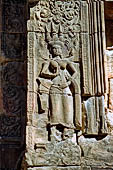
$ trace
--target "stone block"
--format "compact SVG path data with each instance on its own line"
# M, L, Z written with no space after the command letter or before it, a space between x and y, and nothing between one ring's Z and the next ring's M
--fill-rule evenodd
M58 167L52 166L54 167L38 167L32 168L28 168L28 170L81 170L81 167L79 166L69 166L65 167L67 166L63 167Z
M80 137L79 139L79 143L83 152L84 156L82 159L83 162L88 166L92 166L94 165L100 168L101 166L104 167L107 165L108 166L113 166L113 151L112 147L113 143L113 137L108 135L109 136L107 136L101 140L97 141L96 140L95 138L85 139L84 137Z
M39 153L37 153L33 151L32 152L30 151L26 153L26 160L29 166L42 166L40 165L47 166L55 166L53 165L60 166L79 166L81 161L81 151L79 146L74 143L70 140L66 140L61 142L56 143L48 142L44 147L43 152ZM38 145L38 149L40 149L41 145L40 148Z

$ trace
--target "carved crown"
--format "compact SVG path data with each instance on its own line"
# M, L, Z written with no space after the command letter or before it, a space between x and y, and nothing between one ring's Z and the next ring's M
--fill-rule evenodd
M57 28L55 28L53 23L51 23L51 29L49 33L47 26L45 28L45 33L46 37L45 37L48 44L52 47L56 45L58 45L62 47L64 46L63 39L63 31L61 26L60 24L58 30L55 29Z

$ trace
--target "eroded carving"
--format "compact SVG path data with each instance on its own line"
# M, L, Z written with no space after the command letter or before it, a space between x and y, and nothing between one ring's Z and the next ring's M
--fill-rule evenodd
M4 4L3 7L4 18L3 23L3 30L7 32L14 33L25 32L26 29L24 20L22 18L24 17L25 19L26 15L25 13L24 15L24 8L23 6L19 4L15 4L14 6L14 4L10 5L8 4Z
M77 83L81 80L78 81L79 69L77 70L76 66L80 64L76 64L71 60L73 56L71 53L68 57L63 54L64 44L65 43L61 41L61 34L60 36L56 34L52 27L52 32L51 34L47 32L46 33L46 40L48 44L48 49L50 53L49 59L48 59L42 64L42 68L40 72L39 78L37 78L38 88L39 113L43 113L48 107L49 111L48 116L49 121L48 124L50 125L51 129L51 136L55 136L62 135L62 133L66 135L66 129L73 129L72 131L75 129L80 129L81 127L81 118L76 119L79 114L81 115L81 113L77 114L77 111L81 111L80 86L81 85ZM78 110L76 106L76 105L78 104ZM56 130L52 130L56 128ZM53 133L57 133L57 135L55 134Z
M8 63L3 65L2 67L1 76L2 80L1 85L2 90L3 104L4 112L8 113L6 114L20 115L25 113L26 107L25 101L26 95L25 84L25 80L24 76L25 72L25 64L24 64L21 62L10 62Z
M32 94L32 107L30 111L32 112L32 108L36 114L33 119L36 130L37 137L35 141L41 141L40 143L45 143L47 139L46 132L48 131L49 136L49 140L54 140L61 141L64 139L72 137L75 132L77 135L79 130L83 131L79 133L83 133L89 135L96 135L96 137L103 134L106 135L107 131L106 118L104 106L104 91L102 90L97 92L97 87L103 86L103 80L98 84L98 80L101 76L104 76L103 71L99 67L99 62L102 58L99 59L97 54L98 48L95 51L96 44L96 40L95 36L90 37L89 32L89 20L88 11L89 7L87 2L82 2L74 0L67 0L63 1L59 0L58 1L54 0L45 0L47 1L40 0L31 7L31 14L29 22L28 20L29 42L29 61L28 61L30 85L29 90L31 94L37 93L37 99ZM83 113L81 108L84 103L88 103L84 107ZM94 51L91 51L93 47L93 40L95 41ZM35 100L37 100L37 108L35 110L36 105ZM84 21L79 21L81 17ZM99 69L99 73L97 70L97 65ZM85 18L87 21L87 23L85 22ZM33 84L34 80L36 84ZM82 89L82 95L80 94ZM36 146L40 146L39 145L39 143ZM80 26L80 22L82 23ZM44 135L46 136L44 139ZM102 67L102 61L101 64Z
M24 58L26 55L26 44L25 40L26 36L25 34L21 34L17 33L18 34L11 33L13 34L2 33L1 37L2 41L2 48L1 46L2 52L2 56L6 57L4 58L15 59L13 58L18 59L24 59Z
M92 97L85 101L84 100L86 115L86 134L93 135L104 134L102 135L107 134L108 131L107 126L106 117L104 105L104 96L100 96L102 97Z
M0 116L0 136L3 137L21 137L21 126L22 128L21 123L21 119L22 118L18 117L13 116L15 117L5 115L1 115L3 116Z
M12 86L7 85L9 84L4 84L3 91L2 89L3 95L3 106L6 113L9 114L19 115L20 117L20 115L25 113L26 108L25 101L26 96L25 93L26 93L24 88Z
M60 1L62 0L56 1L46 1L40 0L33 9L32 7L31 10L31 17L29 21L28 22L28 30L33 31L37 31L43 33L45 33L45 27L47 27L49 34L51 31L51 27L53 27L54 25L53 31L54 33L59 34L59 35L63 33L63 37L61 37L65 43L65 44L68 48L68 52L74 51L73 52L74 56L74 60L79 61L79 49L80 51L79 47L78 49L80 40L79 41L80 24L79 17L80 5L80 1L73 1L75 0L67 1ZM60 29L60 24L62 27L62 29Z
M55 0L49 1L51 0L47 1L40 0L37 4L31 11L31 23L33 20L33 25L34 29L38 30L39 31L44 32L45 30L45 26L49 24L49 26L51 26L51 22L53 22L57 28L58 29L57 25L58 26L60 24L62 25L64 29L64 33L71 32L75 31L75 32L79 30L80 31L79 15L80 5L80 1L73 1L75 0L67 1L60 1L62 0L56 1ZM28 23L28 27L30 27L30 23Z

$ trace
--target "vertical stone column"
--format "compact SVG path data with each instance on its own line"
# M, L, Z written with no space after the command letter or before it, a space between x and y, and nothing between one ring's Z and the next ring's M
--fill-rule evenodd
M106 91L107 90L106 83L106 72L105 68L106 64L105 52L106 48L105 41L105 32L104 13L104 3L102 0L101 2L97 1L93 1L85 2L83 0L82 5L81 15L82 21L82 29L81 33L82 49L82 54L83 74L83 95L87 96L88 95L93 96L91 95L96 95L98 96L103 95ZM86 62L87 60L87 64Z
M24 153L25 136L26 108L26 53L27 43L26 45L27 40L26 36L27 30L26 32L27 14L27 0L2 0L0 3L0 169L19 169L19 165L21 160Z
M107 92L106 64L106 59L105 52L106 48L105 39L105 33L104 12L104 2L102 1L94 1L88 0L90 1L82 1L81 18L82 23L81 40L82 44L81 53L83 72L83 84L82 86L83 90L82 96L83 94L83 100L85 104L86 112L86 134L89 135L94 135L103 134L103 135L107 133L107 130L105 118L104 101L104 97Z

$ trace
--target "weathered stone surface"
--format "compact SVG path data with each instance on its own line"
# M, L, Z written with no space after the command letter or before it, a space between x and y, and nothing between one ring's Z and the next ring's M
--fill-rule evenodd
M7 137L5 138L12 137L23 137L24 127L23 121L24 123L25 121L26 103L25 101L26 97L26 64L22 62L16 62L12 61L14 62L2 63L0 66L0 135L2 138Z
M8 137L6 138L11 137L22 137L22 132L23 134L22 129L22 121L20 117L13 116L1 115L0 118L0 134L1 138ZM25 122L25 119L24 120Z
M32 150L34 149L34 140L33 136L36 136L34 135L35 131L34 133L34 127L29 125L29 126L26 127L26 137L27 135L26 141L26 145L27 149Z
M25 34L26 30L26 24L28 24L24 21L26 21L26 16L28 15L24 12L25 10L25 5L18 3L20 2L13 4L15 3L10 3L12 4L8 3L8 4L4 2L3 6L2 7L3 12L2 21L2 31L4 31L8 33L22 33L24 32Z
M0 169L10 169L8 170L20 169L20 160L23 155L23 153L25 146L25 137L26 115L26 76L27 78L26 69L26 65L25 63L26 59L27 39L26 35L27 33L26 29L27 22L26 24L27 18L27 1L23 0L0 0Z
M82 159L82 163L88 165L106 166L105 165L113 166L113 151L112 147L113 143L113 136L107 136L103 139L99 141L98 140L97 142L95 138L89 139L87 139L82 136L79 139L79 144L82 150L84 157Z
M107 116L106 114L107 118L107 122L109 133L113 134L113 111L109 109L107 109Z
M107 62L107 67L108 77L109 79L113 78L113 52L112 47L108 47L108 50L106 50Z
M69 31L70 32L70 36L74 34L72 33L76 32L74 31L79 32L80 30L79 15L80 5L80 1L74 1L72 0L67 2L63 1L56 1L54 4L54 1L45 1L41 0L37 2L36 7L35 5L33 9L32 7L30 14L31 14L31 19L28 23L28 30L33 31L45 32L44 29L45 25L49 24L48 25L50 28L51 22L55 23L55 24L58 30L59 23L60 25L61 23L64 28L65 32Z
M106 50L107 62L108 77L108 87L109 91L108 100L109 104L108 102L108 107L112 112L113 108L113 85L112 87L113 83L113 52L112 47L107 48L110 50Z
M88 34L89 28L88 15L88 3L86 1L82 1L81 4L81 32L87 32Z
M48 122L43 126L47 129L47 125L49 128L49 130L51 134L52 135L48 134L49 137L56 136L56 132L57 134L59 128L59 134L61 134L61 138L63 139L63 135L66 128L67 128L67 131L71 129L77 129L79 130L82 126L81 102L80 77L80 72L79 63L75 63L73 51L73 47L72 45L71 51L66 47L65 40L65 35L69 36L68 35L63 33L62 30L63 29L61 25L60 24L58 30L55 29L55 24L56 23L52 22L50 32L49 31L47 27L43 30L46 32L40 34L36 34L35 37L32 35L36 40L37 44L39 44L36 54L37 55L34 60L36 60L35 66L36 68L36 72L34 76L34 83L38 82L37 83L37 89L38 113L41 118L40 114L42 114L46 113L48 116ZM37 121L38 123L38 118Z
M98 135L99 133L104 134L106 134L108 131L107 127L106 118L104 107L104 96L100 96L102 97L90 97L88 100L84 101L85 108L86 114L86 120L84 121L88 122L86 124L86 134L94 135Z
M3 101L3 108L5 113L6 111L6 114L11 114L17 116L15 115L19 115L19 116L25 113L26 109L25 98L26 98L26 94L24 86L23 88L16 86L17 87L13 86L10 85L6 84L5 84L3 87L2 91L3 99L2 97Z
M37 166L42 165L60 165L80 165L81 158L81 151L79 146L73 143L72 142L72 141L68 139L69 140L66 140L61 142L55 143L50 142L47 144L45 145L44 143L41 147L41 144L39 144L36 150L36 152L32 152L32 151L26 153L26 160L29 166L33 166L33 165Z
M26 86L26 62L18 62L14 61L16 62L11 62L5 63L1 65L1 84L5 84L5 83L7 84L24 87Z
M79 166L61 166L63 167L59 166L58 167L56 166L52 166L48 167L44 166L45 167L39 167L29 168L26 169L30 170L91 170L91 167L87 166L83 167ZM110 170L112 169L107 169ZM96 168L98 168L97 166ZM103 169L102 168L102 170L103 170ZM105 168L105 170L106 170L106 169Z
M83 74L83 95L90 95L94 93L92 88L93 82L92 82L93 80L91 76L92 76L91 73L91 68L90 53L90 41L88 33L81 33L82 48L82 52L81 56L82 54L82 57L83 71L84 69Z
M91 170L112 170L112 166L110 169L110 167L106 168L102 167L95 167L97 166L93 167L92 166Z
M74 167L76 166L70 166L68 167L42 167L32 168L28 168L28 170L81 170L81 167L79 166Z
M109 79L109 109L112 110L113 110L113 78ZM113 75L113 70L112 73Z
M81 166L81 170L91 170L91 167L89 166Z
M94 1L82 1L82 2L74 0L66 1L68 0L38 0L40 1L30 0L30 18L28 22L28 100L28 114L27 141L27 150L25 158L29 168L27 169L40 170L55 170L67 169L90 170L96 166L108 164L112 166L112 161L107 160L113 157L112 151L109 151L109 147L111 148L112 144L112 140L109 136L110 143L106 138L102 140L98 141L95 139L89 139L79 140L79 145L77 145L77 140L82 131L86 135L95 135L99 139L106 135L108 131L107 130L106 118L104 106L104 95L106 91L105 65L106 59L104 55L105 47L104 25L103 2ZM83 116L81 110L83 103L85 103L83 111Z
M10 59L15 59L22 60L22 59L24 60L26 56L26 35L24 34L18 34L20 33L14 34L15 33L10 34L4 33L0 33L2 34L1 37L2 44L1 45L1 54L3 58Z

